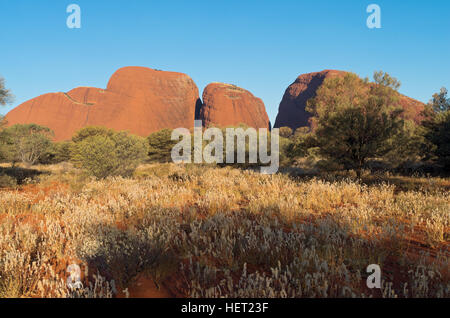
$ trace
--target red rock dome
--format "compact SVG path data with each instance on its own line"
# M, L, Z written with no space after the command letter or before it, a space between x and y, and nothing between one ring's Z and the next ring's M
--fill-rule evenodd
M76 88L66 93L52 93L39 96L20 105L6 115L7 125L33 123L51 128L55 134L55 140L59 141L70 139L76 131L86 126L103 126L117 130L127 130L134 134L145 136L164 128L193 127L196 106L199 101L199 95L198 88L190 77L181 73L159 71L142 67L125 67L115 72L111 78L106 89L83 87Z
M270 128L270 122L263 101L259 98L255 97L253 94L246 90L231 84L215 83L210 83L205 89L203 93L203 104L200 110L199 119L203 120L204 126L218 126L222 127L229 126L235 126L240 124L244 124L250 127L259 128Z

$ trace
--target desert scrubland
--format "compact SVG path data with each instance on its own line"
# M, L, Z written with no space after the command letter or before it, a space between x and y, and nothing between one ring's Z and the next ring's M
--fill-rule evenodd
M22 186L0 189L0 297L450 297L449 253L450 231L450 181L442 178L399 178L384 176L366 182L349 177L330 177L296 178L284 173L269 175L228 167L164 164L141 165L131 178L113 177L97 180L84 174L66 162L57 165L32 167L42 174L26 180ZM382 289L368 289L366 267L371 264L378 264L382 271ZM81 270L81 287L70 289L67 284L68 266L76 264Z

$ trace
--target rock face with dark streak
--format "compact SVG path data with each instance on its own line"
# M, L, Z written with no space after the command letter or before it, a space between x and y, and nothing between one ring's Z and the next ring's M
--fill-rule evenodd
M250 127L257 128L266 128L270 129L270 122L263 101L259 98L255 97L253 94L246 90L231 84L215 83L211 83L204 89L203 96L203 104L200 109L198 118L202 120L205 127L212 126L226 127L227 126L236 126L240 124L244 124Z
M132 133L142 136L147 136L151 133L166 128L193 128L195 112L199 102L199 90L191 78L185 74L172 72L159 71L142 67L125 67L114 73L109 82L106 89L83 87L76 88L66 93L52 93L39 96L20 105L6 115L8 125L34 123L51 128L55 134L55 141L69 140L77 130L87 126L103 126L117 130L127 130Z
M326 71L304 74L299 76L287 89L280 104L278 114L275 123L274 128L289 127L294 130L300 127L308 126L311 115L306 111L306 104L309 99L315 96L317 90L326 78L339 75L342 72L329 70L324 70Z
M288 126L294 130L300 127L309 126L309 121L311 114L306 111L307 100L315 96L318 89L323 83L326 78L337 76L343 76L347 72L334 70L324 70L324 71L305 74L300 75L293 84L288 87L280 104L278 113L274 127L277 128ZM420 114L424 108L424 104L418 101L403 95L400 95L400 104L405 110L403 114L404 118L413 120L417 122L421 120Z

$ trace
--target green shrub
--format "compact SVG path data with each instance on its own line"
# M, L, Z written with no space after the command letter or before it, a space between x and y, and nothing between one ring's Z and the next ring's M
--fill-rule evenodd
M105 136L110 137L116 134L117 133L113 130L105 127L92 126L88 126L88 127L83 128L76 132L72 139L73 142L78 143L90 137L97 136Z
M398 147L391 140L400 139L395 137L404 129L404 121L400 118L403 111L399 103L399 96L397 90L400 84L397 80L382 72L375 72L374 77L375 82L369 85L367 81L359 78L356 74L350 73L342 77L327 78L313 99L308 100L306 110L312 114L311 122L315 130L316 138L321 154L324 158L348 169L355 169L359 176L368 159L382 157Z
M74 143L72 150L72 160L76 166L85 170L90 174L98 178L105 178L109 176L122 176L126 177L131 176L137 167L146 157L148 149L143 138L131 135L125 132L114 133L94 135L79 139L80 141Z
M51 138L53 137L53 133L49 128L33 124L17 124L8 128L7 128L2 131L3 151L3 155L5 159L14 163L17 162L21 162L27 165L32 165L38 162L48 150L51 146Z
M163 130L153 133L147 137L147 142L149 146L149 152L148 154L151 161L158 162L172 162L171 153L172 149L179 141L172 141L171 138L172 130L168 129L163 129Z
M431 153L435 160L442 165L446 170L450 171L450 98L448 98L448 92L446 88L442 88L439 93L434 94L433 98L427 106L423 113L424 119L422 123L424 128L423 130L423 134L427 142L423 148L424 152Z
M51 144L51 145L48 149L42 156L39 161L39 163L44 164L58 164L58 163L70 161L71 157L71 148L73 143L71 142L56 142Z
M438 163L442 164L447 171L450 171L450 110L439 113L434 116L433 121L427 123L427 129L425 137L432 145L432 150L437 159Z

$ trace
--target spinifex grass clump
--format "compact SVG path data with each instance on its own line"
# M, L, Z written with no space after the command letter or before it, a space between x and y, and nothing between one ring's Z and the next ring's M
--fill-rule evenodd
M134 178L125 179L118 177L98 181L87 178L77 178L78 171L72 168L52 169L52 175L43 175L40 184L0 192L0 297L112 297L120 295L134 296L132 285L140 276L150 277L157 287L174 296L217 297L450 297L449 247L450 195L447 191L397 191L395 186L386 184L366 186L349 180L328 182L319 180L295 181L284 175L265 175L228 168L198 167L194 165L180 166L165 164L139 167ZM380 264L383 282L381 289L368 289L366 283L368 264ZM67 266L77 264L81 269L82 289L74 291L67 288Z

